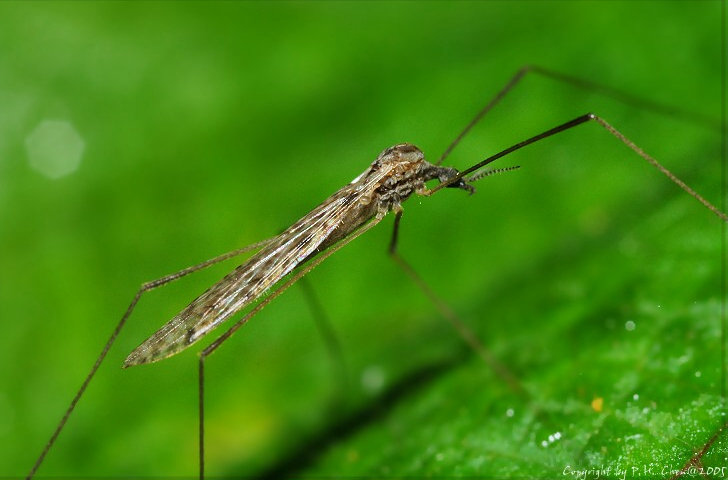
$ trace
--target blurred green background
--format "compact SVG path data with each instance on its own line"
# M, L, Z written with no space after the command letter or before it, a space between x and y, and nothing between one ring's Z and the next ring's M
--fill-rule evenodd
M0 476L26 474L140 283L277 233L362 171L387 146L408 140L435 159L481 106L524 64L538 64L622 89L634 95L720 118L720 2L492 2L132 3L0 2ZM521 396L466 349L428 301L386 255L391 218L338 253L308 276L343 345L348 375L346 400L336 402L334 371L300 288L293 288L257 316L208 362L207 464L210 476L420 476L433 475L556 478L568 468L652 468L661 479L682 466L721 425L721 222L596 125L585 125L501 160L499 166L522 165L521 171L479 181L476 196L450 190L405 203L400 251L472 328L529 393ZM105 477L196 475L196 348L153 366L120 370L126 354L237 262L232 261L145 296L38 474L42 476ZM721 203L720 135L710 130L531 75L469 135L446 162L461 168L529 136L588 111L598 112L711 200ZM726 464L725 433L702 460L705 466ZM36 168L42 159L62 163Z

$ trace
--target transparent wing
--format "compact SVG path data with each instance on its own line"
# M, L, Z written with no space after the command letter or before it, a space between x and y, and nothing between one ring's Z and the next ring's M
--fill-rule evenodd
M157 361L180 352L200 339L225 320L251 303L315 252L340 225L345 224L355 209L359 208L361 197L371 195L381 179L389 173L389 169L381 168L367 176L363 175L331 196L327 200L275 238L261 250L193 301L181 312L130 353L124 363L125 367Z

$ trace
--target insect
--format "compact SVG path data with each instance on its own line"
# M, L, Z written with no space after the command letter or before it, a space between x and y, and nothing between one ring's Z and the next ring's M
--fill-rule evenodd
M272 238L228 253L145 284L138 291L27 477L32 478L41 465L141 297L144 293L217 263L252 250L259 250L232 272L207 290L127 356L124 367L156 362L179 353L204 338L225 321L247 307L252 308L201 351L198 365L199 393L199 476L205 478L204 386L206 359L263 308L331 255L378 224L390 213L394 213L394 228L389 247L391 256L421 288L469 346L515 390L521 389L516 379L495 360L473 332L447 307L397 252L399 226L404 212L402 204L413 195L428 197L446 188L463 190L471 194L475 191L473 183L485 177L519 167L484 170L491 163L527 146L586 123L595 123L634 152L727 224L728 216L690 187L599 115L586 113L526 139L460 171L442 164L463 138L526 74L533 72L575 85L600 90L605 94L625 98L616 91L537 67L525 67L516 73L505 86L465 127L435 163L428 162L420 148L408 143L397 144L382 151L366 170L280 234ZM436 186L427 185L436 180Z

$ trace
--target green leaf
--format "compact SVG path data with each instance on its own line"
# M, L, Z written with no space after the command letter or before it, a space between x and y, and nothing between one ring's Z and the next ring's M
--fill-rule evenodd
M360 173L385 147L408 140L434 160L523 64L536 64L623 90L633 96L720 119L722 7L719 2L471 2L467 3L70 3L0 3L0 315L4 326L0 341L0 476L25 477L140 284L279 232ZM405 202L398 250L434 291L474 332L502 368L493 368L468 349L427 298L386 255L392 224L389 219L328 259L307 277L341 343L347 382L340 384L340 364L332 363L301 289L293 288L266 308L209 359L206 372L206 463L208 476L575 478L670 478L679 474L724 478L727 453L725 403L725 231L717 218L596 124L588 123L507 156L492 166L521 165L519 170L478 180L475 196L451 189ZM121 370L121 363L130 350L238 263L230 261L145 295L39 470L39 477L194 477L197 473L197 348L151 366ZM680 116L661 115L530 73L458 146L444 163L463 169L496 152L589 111L599 114L711 201L720 205L725 196L720 133Z

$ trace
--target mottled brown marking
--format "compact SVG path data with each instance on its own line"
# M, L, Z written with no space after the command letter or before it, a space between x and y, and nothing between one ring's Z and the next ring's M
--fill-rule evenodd
M344 238L372 219L380 212L386 213L399 208L401 203L414 193L426 192L425 182L432 180L447 181L459 173L455 169L434 165L426 161L421 150L412 144L404 143L385 149L370 166L352 182L336 192L309 213L272 240L244 263L207 290L132 352L123 363L125 367L157 361L178 353L199 340L231 316L257 300L271 287L296 268ZM469 185L462 182L462 188L468 190Z

